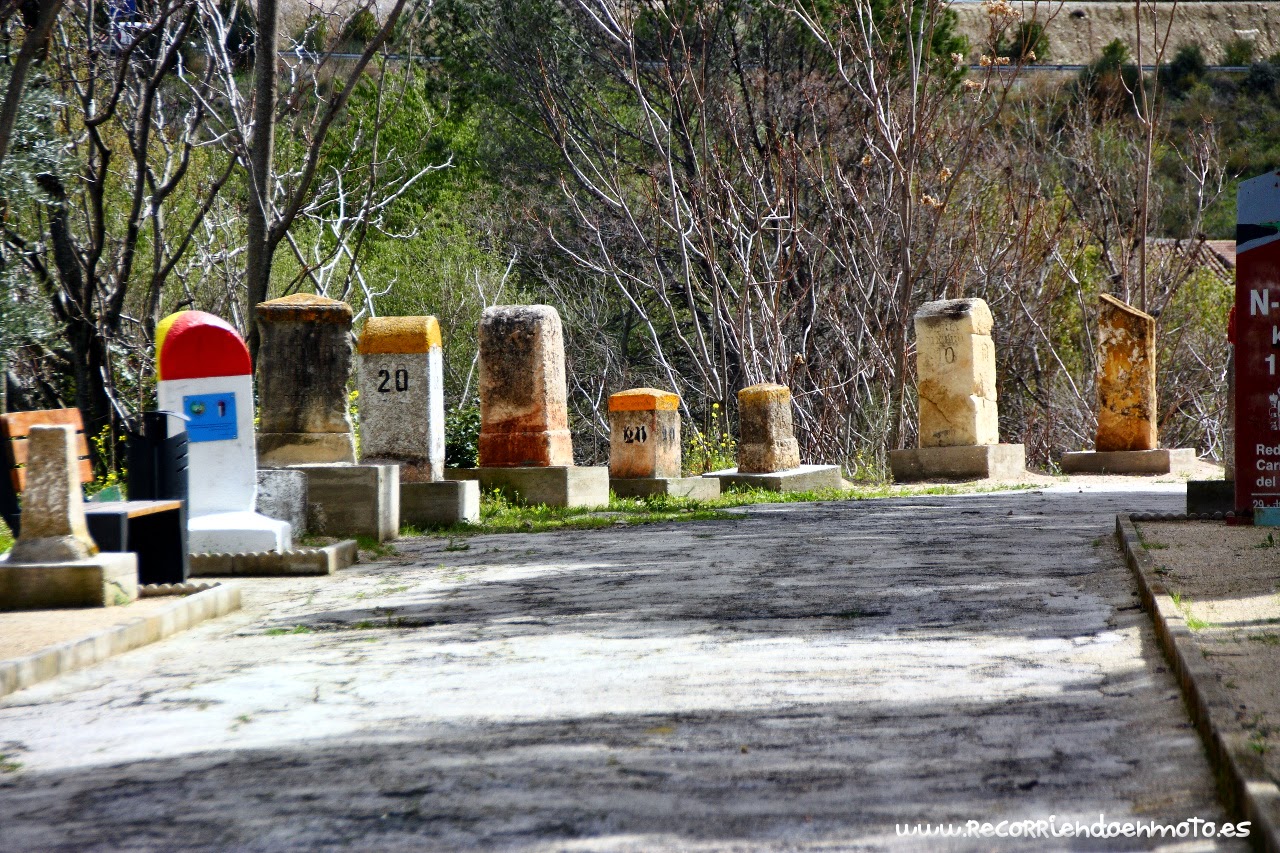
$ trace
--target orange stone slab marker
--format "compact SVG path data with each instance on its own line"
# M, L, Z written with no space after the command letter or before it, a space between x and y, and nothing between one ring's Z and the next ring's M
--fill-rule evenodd
M1098 419L1095 447L1098 452L1148 450L1157 448L1155 318L1108 294L1102 294L1098 325L1097 371Z
M609 399L610 445L610 477L615 478L672 478L681 476L681 443L679 398L676 394L651 388L639 388L612 394Z

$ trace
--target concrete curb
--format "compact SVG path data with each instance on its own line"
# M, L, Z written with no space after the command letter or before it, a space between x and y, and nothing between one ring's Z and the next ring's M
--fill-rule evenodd
M1154 562L1143 547L1130 516L1121 513L1116 519L1116 537L1123 550L1126 562L1137 582L1144 608L1151 614L1157 639L1182 688L1184 699L1218 776L1230 812L1251 822L1251 843L1256 849L1280 853L1280 789L1268 776L1260 758L1250 749L1248 739L1240 732L1232 730L1236 712L1227 695L1197 647L1184 619L1164 585L1155 578Z
M0 698L42 681L89 666L110 657L157 641L185 630L205 620L224 615L241 607L240 590L234 586L221 585L183 598L169 607L145 617L141 617L80 639L53 646L29 656L0 662Z

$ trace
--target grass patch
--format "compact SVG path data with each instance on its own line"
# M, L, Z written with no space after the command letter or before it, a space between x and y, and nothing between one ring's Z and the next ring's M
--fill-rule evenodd
M1257 549L1267 549L1275 547L1275 542L1273 534L1274 533L1268 532L1266 538L1253 547Z
M1197 617L1192 612L1190 599L1184 598L1179 592L1171 592L1171 598L1176 608L1183 614L1185 623L1190 631L1199 631L1214 627L1213 623L1208 622Z
M1142 543L1142 547L1147 550L1160 550L1167 549L1169 546L1163 543L1143 541Z
M1259 635L1252 635L1247 638L1251 641L1261 643L1270 646L1276 646L1280 645L1280 634L1270 633L1266 633Z
M0 773L15 773L21 770L23 766L22 762L11 758L8 754L0 753Z
M289 635L308 634L313 633L313 629L304 625L295 625L292 629L280 627L268 629L264 633L268 636L276 636Z
M7 553L11 548L14 543L14 537L6 524L0 519L0 554Z
M737 489L726 492L716 499L704 500L658 495L641 498L621 498L611 494L609 506L598 508L574 508L518 505L497 491L483 492L480 521L476 524L461 524L436 529L424 535L449 538L445 551L463 551L471 547L463 540L470 536L495 533L520 533L591 529L662 522L735 520L741 516L726 510L749 505L806 502L829 502L917 496L945 496L987 492L1039 488L1035 485L1015 486L989 486L937 485L924 488L873 484L846 490L835 489L782 493L759 489ZM401 536L421 535L417 529L402 528Z

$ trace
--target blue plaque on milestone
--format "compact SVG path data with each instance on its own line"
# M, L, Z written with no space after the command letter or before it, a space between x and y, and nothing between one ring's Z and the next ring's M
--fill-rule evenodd
M183 411L188 419L186 426L189 442L194 443L214 441L233 440L238 437L235 397L233 391L224 393L183 396Z

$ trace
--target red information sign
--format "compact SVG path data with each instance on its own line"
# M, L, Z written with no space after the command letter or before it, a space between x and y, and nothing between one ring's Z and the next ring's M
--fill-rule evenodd
M1235 393L1235 448L1236 456L1235 505L1238 512L1267 507L1280 507L1280 326L1280 172L1272 172L1241 183L1238 192L1235 315L1236 374Z

